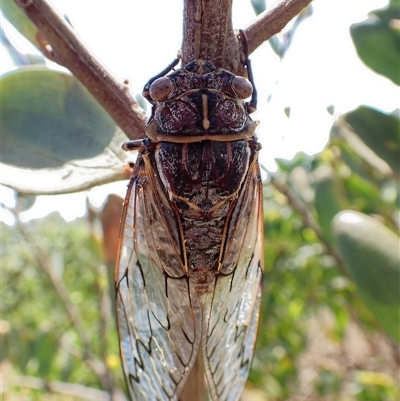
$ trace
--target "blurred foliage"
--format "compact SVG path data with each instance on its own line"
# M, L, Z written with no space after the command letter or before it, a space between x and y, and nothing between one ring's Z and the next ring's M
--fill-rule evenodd
M355 211L344 211L335 216L333 223L337 245L348 270L349 275L355 283L362 299L371 311L382 328L400 344L400 292L399 288L400 280L399 257L400 244L399 237L376 219Z
M400 274L398 259L399 201L399 113L388 114L365 106L338 117L333 125L329 143L320 154L313 156L299 154L292 160L278 160L278 172L270 176L264 186L265 262L264 290L258 340L253 366L243 400L294 401L392 401L400 397L397 377L400 361L398 350L399 332L398 293ZM120 366L113 310L113 266L121 200L110 198L102 213L89 212L88 217L67 223L55 214L25 224L18 222L14 228L3 225L2 236L2 348L1 360L6 386L3 390L6 400L103 400L113 393L113 401L126 399L121 391L124 387ZM376 51L381 34L399 35L393 22L399 16L399 1L392 1L389 8L372 13L378 20L361 22L351 30L358 53L367 65L396 82L393 76L395 47L389 46ZM276 53L283 58L298 25L312 10L308 10L300 16L280 42L270 42ZM15 213L21 210L28 197L20 196ZM265 6L263 1L252 1L260 13Z
M2 235L2 258L4 266L2 281L3 287L7 289L2 296L2 314L3 318L2 341L2 363L12 361L12 367L19 375L40 377L50 382L55 381L85 384L85 386L104 388L108 380L117 383L120 388L124 385L120 369L118 343L111 303L108 272L102 260L102 251L99 240L85 220L77 220L72 223L66 223L58 214L52 214L46 218L11 228L4 225ZM24 385L24 379L20 383L8 376L7 385ZM43 399L43 394L37 397L32 395L32 399ZM9 369L5 364L5 377Z

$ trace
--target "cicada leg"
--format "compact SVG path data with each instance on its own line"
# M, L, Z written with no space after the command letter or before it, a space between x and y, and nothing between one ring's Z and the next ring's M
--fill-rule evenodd
M142 138L138 140L133 140L126 142L123 143L122 146L121 146L123 150L128 151L134 151L139 149L143 142Z
M246 67L248 78L253 87L252 97L251 97L250 101L246 103L247 111L250 114L257 110L257 92L254 80L251 64L249 57L248 42L246 34L243 30L239 30L239 38L244 56L245 57L244 64Z
M143 147L148 149L151 144L152 143L150 139L146 137L142 138L144 139L132 140L131 140L122 144L122 149L126 151L136 151Z

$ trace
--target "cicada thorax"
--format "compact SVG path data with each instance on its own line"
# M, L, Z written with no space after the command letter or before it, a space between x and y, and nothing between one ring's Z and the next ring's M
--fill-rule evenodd
M223 263L227 231L233 217L232 213L251 164L256 162L259 146L254 137L256 123L249 117L244 100L251 95L252 87L250 82L223 69L217 69L211 62L197 60L190 63L184 68L156 80L145 89L144 93L153 103L152 115L146 127L146 133L151 145L148 149L146 156L162 190L171 203L176 215L183 271L202 292L214 283L216 274L231 274L234 267Z
M222 263L224 259L224 241L230 221L229 217L237 201L238 195L247 174L250 165L256 159L256 150L245 140L229 142L208 141L185 144L162 142L155 145L155 152L149 156L154 170L157 174L163 189L176 210L182 235L181 242L187 271L196 284L211 284L215 278L215 273L230 273L231 266L227 266Z

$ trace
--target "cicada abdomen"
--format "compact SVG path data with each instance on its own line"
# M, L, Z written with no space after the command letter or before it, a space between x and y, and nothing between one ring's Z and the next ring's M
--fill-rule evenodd
M153 108L132 174L124 206L116 274L116 302L121 354L130 395L134 401L177 400L197 356L201 352L212 401L238 400L244 388L252 360L257 328L261 291L263 256L263 231L262 190L258 160L259 145L255 135L256 123L249 117L249 108L244 100L252 95L252 85L248 80L216 67L208 61L197 60L176 71L152 80L145 86L144 95L152 104Z

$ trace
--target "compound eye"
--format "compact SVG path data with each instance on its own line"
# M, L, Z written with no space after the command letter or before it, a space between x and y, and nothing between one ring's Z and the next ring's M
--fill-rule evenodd
M232 82L232 86L235 92L243 99L245 99L251 96L253 91L253 87L251 83L248 80L243 77L239 76L235 76L235 77Z
M157 79L150 85L149 92L150 96L153 100L157 101L163 98L168 95L171 91L173 87L172 81L169 78L165 77L161 77Z

